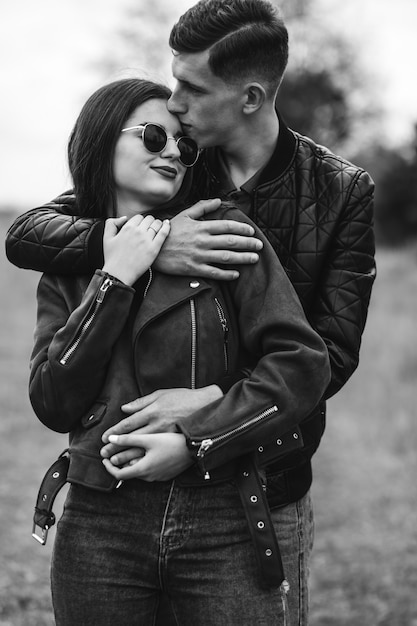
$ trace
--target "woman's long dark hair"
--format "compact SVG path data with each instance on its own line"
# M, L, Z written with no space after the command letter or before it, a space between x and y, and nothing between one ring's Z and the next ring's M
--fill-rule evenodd
M122 79L105 85L92 94L83 107L71 134L68 146L68 156L70 172L72 176L77 203L77 214L86 217L94 217L105 218L116 214L116 199L113 172L113 158L116 144L124 124L138 106L151 99L168 100L171 94L170 89L164 85L141 79Z

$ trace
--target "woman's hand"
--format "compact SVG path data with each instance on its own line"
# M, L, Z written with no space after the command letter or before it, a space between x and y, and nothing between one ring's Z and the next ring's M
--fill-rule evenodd
M150 267L158 255L170 231L170 224L168 220L161 221L150 215L145 217L138 214L129 219L123 218L110 219L106 220L103 238L104 264L103 270L119 279L127 285L132 286Z
M109 473L119 480L125 480L133 478L139 478L148 482L169 480L174 478L194 463L187 448L184 435L179 433L159 433L139 435L134 434L124 435L111 435L109 438L112 443L125 448L138 448L138 456L143 455L139 458L131 460L129 464L123 467L117 467L117 455L108 459L103 459L103 463Z
M159 433L178 432L176 422L180 419L190 416L196 411L216 400L224 395L218 386L211 385L206 387L193 390L185 388L164 389L155 391L148 395L139 398L121 407L122 411L128 416L104 432L102 438L104 445L101 451L102 458L109 458L117 454L117 461L113 461L115 465L122 466L142 455L138 454L138 448L130 448L124 449L110 442L109 435L134 434L138 435Z

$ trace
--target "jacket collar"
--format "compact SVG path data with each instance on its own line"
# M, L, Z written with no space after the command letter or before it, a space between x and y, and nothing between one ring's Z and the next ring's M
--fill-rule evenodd
M269 182L278 178L287 170L293 161L296 150L296 140L295 136L288 127L278 112L277 112L279 120L279 135L275 150L265 168L262 170L259 181L259 186Z

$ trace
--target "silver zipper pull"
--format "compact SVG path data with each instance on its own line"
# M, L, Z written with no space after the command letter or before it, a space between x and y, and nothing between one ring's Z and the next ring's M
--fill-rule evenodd
M110 278L106 278L103 283L100 287L96 298L96 302L100 304L103 302L106 293L109 288L113 283Z
M197 442L192 441L192 445L196 446L200 446L197 452L197 457L202 460L204 456L207 451L213 444L214 443L212 439L203 439L200 444ZM209 471L205 470L204 465L204 463L201 463L201 468L204 473L204 479L206 480L210 480L210 475Z
M200 444L199 451L198 449L197 456L199 458L203 458L205 455L207 451L213 444L213 440L211 439L204 439Z
M220 318L221 323L224 333L227 334L228 330L228 326L226 318L225 318L223 314Z
M228 326L227 319L225 315L222 307L219 301L215 298L216 305L219 317L220 322L222 326L223 330L224 333L227 334L229 329Z

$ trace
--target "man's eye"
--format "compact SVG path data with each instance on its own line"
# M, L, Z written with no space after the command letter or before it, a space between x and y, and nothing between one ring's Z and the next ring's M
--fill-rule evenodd
M187 90L191 93L195 94L199 94L202 93L201 90L191 85L187 85Z

